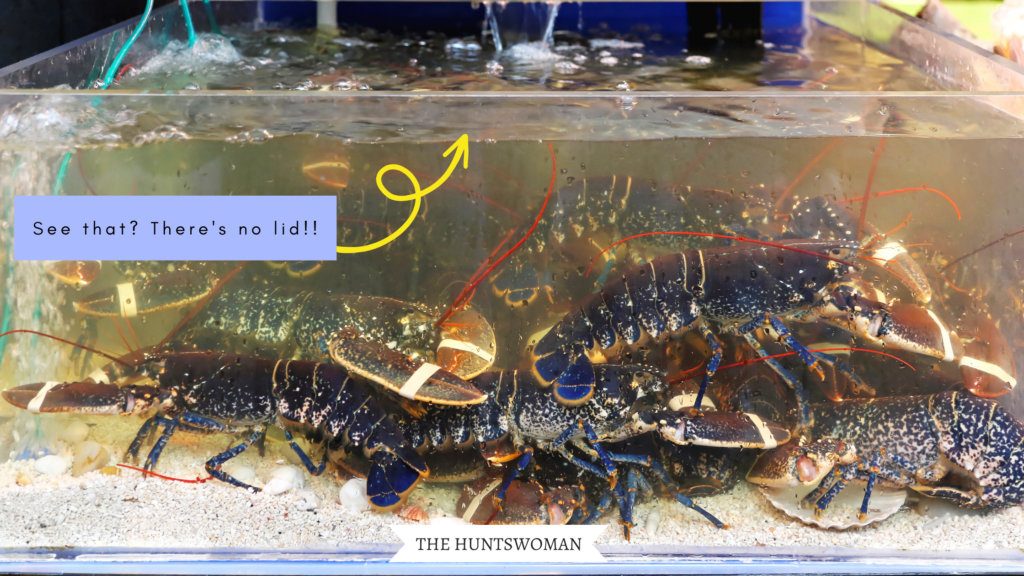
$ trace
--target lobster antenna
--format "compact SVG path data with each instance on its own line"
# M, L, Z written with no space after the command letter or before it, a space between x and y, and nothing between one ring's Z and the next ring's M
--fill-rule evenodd
M126 367L132 367L131 365L111 355L84 345L80 344L58 337L46 333L24 329L16 329L0 334L0 339L12 334L21 333L26 333L41 336L67 344L102 356L120 364Z
M236 267L221 280L217 283L207 296L176 326L172 329L164 339L157 345L155 349L161 349L181 328L199 312L218 290L246 264L246 261L241 261Z
M125 337L117 321L116 317L114 317L113 320L116 329L119 335L127 348L135 360L138 361L140 360L135 351Z
M531 227L519 242L514 245L499 258L476 279L469 283L455 300L435 323L435 327L441 326L454 312L458 306L469 303L478 285L499 265L515 251L530 237L542 218L553 191L557 174L556 158L551 144L547 143L551 157L553 167L551 181L548 192L536 218Z
M613 248L627 241L642 237L656 235L671 235L698 236L712 238L717 238L768 246L816 256L843 264L851 267L858 268L857 264L816 252L782 244L747 238L742 236L738 236L710 233L679 231L661 231L659 232L651 232L634 235L618 241L608 246L600 253L592 259L586 275L589 276L597 259Z
M792 351L768 356L746 359L739 362L719 367L717 371L748 365L758 362L786 357L798 354L798 352ZM874 353L889 357L899 361L916 372L916 369L910 364L897 356L876 350L848 347L834 348L815 350L811 352L822 352L853 351ZM705 363L701 362L698 366L679 373L666 382L673 384L685 380L686 375L699 369Z

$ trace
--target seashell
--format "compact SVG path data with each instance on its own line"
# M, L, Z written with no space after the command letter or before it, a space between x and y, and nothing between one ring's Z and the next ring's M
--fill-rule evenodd
M419 522L428 521L429 517L425 511L421 507L413 505L404 505L397 508L394 512L396 515L407 520Z
M649 514L644 525L646 532L651 535L657 534L661 524L662 516L658 510L652 510Z
M302 471L293 466L279 466L274 468L268 473L266 481L263 488L263 492L270 495L277 495L296 489L304 487L304 477Z
M845 529L864 526L887 519L898 511L906 501L906 490L890 488L876 484L869 503L868 513L864 521L860 520L859 513L866 489L865 485L855 483L848 486L836 496L821 518L815 518L813 507L802 507L801 502L806 495L813 491L814 486L783 487L785 488L761 487L761 491L773 506L787 515L804 523L824 528Z
M21 486L27 486L33 484L33 479L27 474L23 471L19 471L16 479L16 483Z
M353 478L346 482L340 490L339 496L339 500L342 506L349 510L356 511L365 511L370 509L370 505L369 500L366 494L366 480L359 478Z
M222 467L222 469L225 473L244 483L250 483L256 479L256 472L252 467L244 464L236 463L230 463Z
M106 465L110 459L109 453L99 444L93 441L85 441L79 443L75 449L75 454L72 469L72 477L78 477L85 473L100 469Z
M320 502L319 498L313 490L309 489L300 489L295 491L296 507L301 510L312 510L318 507Z
M35 463L35 469L41 474L53 476L63 474L67 469L67 461L59 456L53 455L49 455L38 459Z

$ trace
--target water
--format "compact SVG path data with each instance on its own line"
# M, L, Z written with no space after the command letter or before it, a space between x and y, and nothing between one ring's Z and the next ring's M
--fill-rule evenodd
M494 49L484 38L398 37L345 27L336 38L307 31L232 31L232 44L204 36L196 53L175 44L120 82L119 90L200 89L171 96L49 94L40 99L5 94L0 182L6 212L14 194L121 195L247 194L336 195L339 245L371 244L403 224L411 208L381 196L374 181L380 167L398 162L429 184L449 167L441 154L459 134L469 134L469 165L428 196L409 230L382 249L322 263L106 262L85 288L58 280L58 263L17 262L0 273L9 326L87 342L117 357L160 343L197 307L196 298L171 298L193 290L201 295L230 276L170 340L177 353L204 350L247 355L237 366L278 365L279 358L322 362L322 343L345 363L368 380L401 388L408 375L378 357L391 353L435 363L484 388L500 369L534 395L504 416L550 416L538 405L567 390L535 385L535 354L546 331L625 276L635 283L646 265L687 249L690 293L696 291L696 262L704 262L700 285L728 287L726 308L780 293L785 301L831 274L836 261L810 257L792 280L779 278L804 255L775 250L768 261L726 268L712 251L743 244L733 239L672 235L625 239L655 232L693 232L774 241L793 235L829 237L857 227L889 234L887 240L859 239L886 252L844 255L860 267L859 311L871 300L918 315L896 318L930 355L839 329L843 320L806 322L781 313L795 340L813 349L831 350L893 410L862 413L865 432L835 412L870 394L831 369L821 378L794 355L778 359L817 406L811 440L840 435L869 465L881 449L910 458L933 437L913 437L905 420L929 401L891 398L957 392L970 403L976 376L943 356L956 337L969 357L1006 367L1022 360L1024 283L1017 263L1020 249L1020 127L998 96L926 95L841 96L838 91L934 91L944 87L915 68L826 29L817 29L804 47L762 47L751 53L671 54L647 40L554 35L553 46L521 44ZM343 481L371 466L361 449L335 441L326 457L338 475L309 476L281 431L302 417L282 404L267 418L269 454L251 448L222 468L253 486L266 485L278 465L296 465L306 484L279 495L251 494L221 481L187 484L115 469L142 423L137 418L31 413L0 402L0 512L11 518L0 539L7 546L323 548L395 539L385 526L399 517L346 510L337 500ZM758 451L674 446L648 443L616 444L613 451L654 455L701 506L733 528L722 532L663 493L638 503L631 543L720 546L830 546L932 550L1023 547L1021 507L974 515L905 490L878 485L867 528L839 533L799 523L813 520L785 490L770 495L780 512L745 477ZM688 408L681 398L695 392L713 347L697 330L681 330L590 354L600 376L616 382L613 365L643 365L648 374L624 379L626 393L663 381L636 409ZM721 409L742 410L797 431L796 397L778 372L753 359L752 343L730 334L748 317L723 313L708 322L724 352L708 398ZM424 446L431 479L412 490L407 501L433 518L466 516L469 484L488 485L508 467L488 466L472 441L462 451L434 453ZM80 381L110 361L39 336L8 336L0 370L6 388L37 382ZM172 479L206 478L205 463L252 433L253 414L216 414L240 429L203 438L178 430L156 469ZM569 500L597 504L609 484L540 448L527 474L547 491L583 485ZM141 295L146 282L177 291L157 294L162 309L124 320L90 315L90 302L128 282ZM379 90L538 90L616 91L607 98L437 96L406 98ZM43 453L70 461L96 449L69 432L81 425L110 457L94 472L48 476L35 468ZM540 523L557 523L585 506L542 502L534 484L519 483L511 510ZM421 408L360 379L370 397L415 437ZM801 229L797 216L819 196L843 219ZM902 244L933 294L925 304L912 270L885 265ZM824 519L848 526L860 499L852 487ZM769 355L787 353L776 332L757 329L753 338ZM745 91L737 96L645 95L645 91ZM613 505L603 542L624 545ZM372 341L367 350L333 334L353 327ZM1018 419L1024 414L1016 391L997 400ZM298 441L316 464L324 451L318 437ZM213 95L212 90L269 90L280 84L281 94ZM384 181L396 195L412 189L393 172ZM610 420L611 403L594 424L619 429L625 424ZM531 430L522 440L551 440L551 430ZM219 377L221 367L197 366L191 373ZM486 447L491 457L515 446L498 442ZM957 333L936 333L931 313ZM444 340L472 343L469 351L439 345ZM452 304L468 308L436 325ZM447 413L451 433L467 428ZM315 94L321 90L350 91L355 96ZM488 275L483 271L522 240ZM621 464L619 482L628 482L629 465ZM59 401L59 388L40 401ZM996 474L1017 473L997 463Z
M305 30L259 30L229 29L232 47L219 37L200 35L201 43L189 54L176 44L169 47L140 71L129 70L116 88L127 90L176 90L196 88L208 90L384 90L507 91L533 89L561 91L619 90L623 83L638 91L696 90L703 91L771 90L776 91L924 91L940 89L941 85L903 63L871 49L832 28L819 28L804 46L725 47L713 53L697 54L664 40L629 38L589 38L573 32L551 30L557 3L549 10L548 27L541 40L502 46L499 35L450 39L442 35L399 35L343 26L337 36ZM492 17L489 21L492 32L498 22ZM165 62L175 62L176 67L167 68Z

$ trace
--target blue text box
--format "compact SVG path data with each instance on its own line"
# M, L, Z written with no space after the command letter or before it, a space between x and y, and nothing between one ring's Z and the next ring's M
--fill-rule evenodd
M14 204L14 260L336 260L337 230L336 226L337 198L332 196L16 196Z

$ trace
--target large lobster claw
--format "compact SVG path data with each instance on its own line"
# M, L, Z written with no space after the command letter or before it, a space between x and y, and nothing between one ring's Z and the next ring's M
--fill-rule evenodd
M978 314L969 316L963 324L964 340L932 311L915 305L898 303L886 304L870 299L851 286L841 286L813 310L814 318L798 317L797 320L820 319L875 343L959 364L966 386L975 394L984 397L995 397L1006 393L1016 385L1016 372L1010 347L993 321L986 316Z
M59 412L94 415L122 415L141 414L150 410L160 399L159 389L154 386L134 385L125 387L88 381L63 383L53 382L29 384L2 391L3 398L12 405L36 413L54 413Z
M665 411L647 411L637 413L629 427L635 431L642 432L655 430L665 439L675 444L715 447L772 449L789 441L791 437L790 432L778 424L765 420L754 414L734 412L706 412L699 416L693 418L685 411Z
M351 372L378 384L408 399L444 405L469 405L483 403L488 397L470 383L435 365L411 359L399 352L377 343L366 341L354 329L345 329L335 334L327 341L321 343L333 360Z

